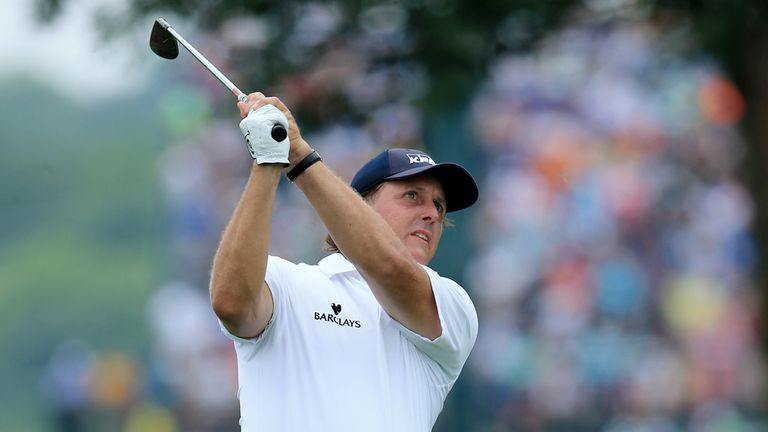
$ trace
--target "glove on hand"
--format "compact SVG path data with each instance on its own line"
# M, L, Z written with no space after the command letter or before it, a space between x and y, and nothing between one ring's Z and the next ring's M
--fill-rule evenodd
M290 142L287 137L281 141L277 141L271 136L272 128L277 124L281 124L286 131L288 128L288 121L286 117L279 109L272 105L264 105L258 109L249 113L239 124L246 141L248 149L252 157L258 164L271 163L280 163L285 165L289 165L288 154L289 154Z

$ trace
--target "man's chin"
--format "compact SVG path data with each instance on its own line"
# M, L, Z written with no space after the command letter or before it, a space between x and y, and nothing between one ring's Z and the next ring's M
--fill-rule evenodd
M427 265L431 258L427 252L422 249L411 249L411 254L414 259L418 262L423 265Z

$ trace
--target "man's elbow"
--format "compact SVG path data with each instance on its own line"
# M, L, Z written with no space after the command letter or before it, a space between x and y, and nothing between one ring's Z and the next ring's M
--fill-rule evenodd
M246 299L239 296L234 296L222 290L218 289L212 284L210 296L212 308L216 316L228 327L235 326L239 323L245 321L251 312L252 304L253 299Z

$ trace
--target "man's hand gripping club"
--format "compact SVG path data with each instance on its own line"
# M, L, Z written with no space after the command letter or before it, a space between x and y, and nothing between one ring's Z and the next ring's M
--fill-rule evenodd
M288 120L284 113L271 104L265 104L257 108L249 108L248 113L240 123L240 128L246 141L247 147L251 156L258 164L277 163L287 166L289 162L288 158L290 147L288 136L285 132L289 125ZM246 98L241 104L245 105L249 102Z
M255 132L260 126L250 129L250 133L247 125L249 117L256 117L255 113L259 112L266 106L276 108L280 113L276 113L270 108L265 108L271 112L260 128L260 136L267 147L280 145L283 152L288 150L288 162L283 158L281 164L291 164L283 169L288 170L312 152L312 148L303 139L292 114L280 99L276 97L267 97L261 92L249 93L247 98L237 103L242 118L241 129L246 139L251 156L256 160L257 164L266 163L272 163L258 155L256 149L252 150L249 140L254 141L256 137ZM280 140L270 139L270 131L276 121L286 121L287 140Z

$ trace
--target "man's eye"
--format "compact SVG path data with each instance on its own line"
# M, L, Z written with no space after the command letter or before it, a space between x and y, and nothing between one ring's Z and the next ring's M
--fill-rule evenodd
M439 202L436 201L434 202L436 210L441 214L443 213L443 205Z
M405 196L410 199L414 199L418 196L417 195L415 191L409 191L405 193Z

